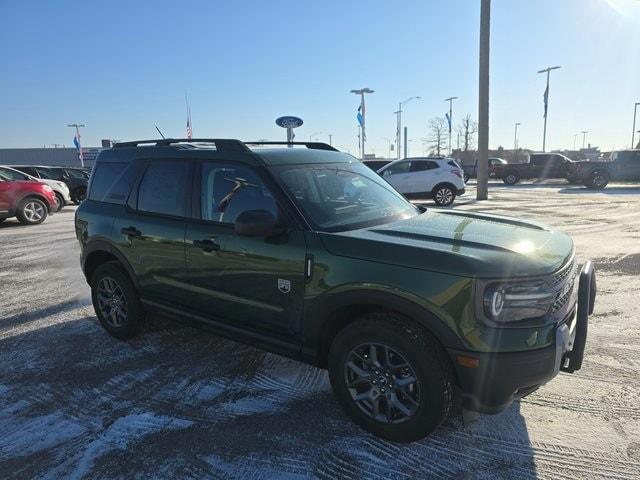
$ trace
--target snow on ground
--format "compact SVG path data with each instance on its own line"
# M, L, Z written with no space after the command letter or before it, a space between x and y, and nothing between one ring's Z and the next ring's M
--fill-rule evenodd
M493 183L490 202L475 203L473 185L454 208L498 213L538 220L570 233L575 239L580 260L593 259L597 267L599 295L590 330L584 369L573 375L564 374L498 416L483 416L466 428L454 418L430 438L410 445L397 445L373 437L352 424L339 409L331 393L326 372L184 326L154 320L150 330L131 342L119 342L102 331L90 307L89 292L78 266L78 252L73 229L73 209L69 208L37 227L22 227L10 219L0 226L0 478L206 478L241 479L368 478L547 479L600 478L623 479L640 478L640 238L640 187L614 185L601 192L555 184L520 185L509 188Z

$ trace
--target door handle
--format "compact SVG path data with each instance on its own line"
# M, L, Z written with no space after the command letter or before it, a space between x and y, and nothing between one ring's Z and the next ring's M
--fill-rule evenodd
M121 229L121 233L129 237L140 237L143 233L134 227L130 226L131 227L126 227Z
M209 239L204 239L206 240L194 240L193 243L194 247L200 248L201 249L206 252L211 252L220 250L220 245L215 242L214 241Z

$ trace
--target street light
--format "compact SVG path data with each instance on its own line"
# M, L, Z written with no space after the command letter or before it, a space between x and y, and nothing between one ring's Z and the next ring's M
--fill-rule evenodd
M455 97L450 97L444 100L449 102L449 116L448 120L449 132L449 155L451 155L451 151L452 127L452 101L459 98L454 96Z
M515 125L514 144L514 152L517 151L517 146L518 142L517 141L518 137L517 136L518 132L518 128L521 124L521 122L516 122Z
M413 96L401 102L399 102L399 106L398 111L394 112L397 116L397 127L396 140L396 144L397 150L396 148L397 159L400 159L401 144L402 122L402 107L411 101L415 99L421 99L421 96ZM406 151L406 144L405 149Z
M84 124L72 123L74 124L69 124L66 126L73 128L75 128L76 132L77 143L76 146L78 150L78 158L80 161L81 166L84 167L84 163L83 152L81 144L81 140L80 129L86 126Z
M635 137L636 129L635 131L636 125L636 119L637 109L640 104L640 102L636 102L634 106L634 115L632 133L632 137L631 148L633 149L635 145Z
M393 143L392 139L391 139L387 137L379 137L382 138L384 141L385 139L388 143L388 151L389 159L391 158L392 144Z
M329 140L329 144L331 147L332 143L332 138L333 134L328 134Z
M367 88L363 88L361 89L352 89L351 92L360 96L361 101L360 106L360 114L359 121L361 133L361 146L362 161L365 157L365 143L366 139L365 120L365 94L369 94L374 93L374 90Z
M584 150L585 146L586 136L589 132L590 131L581 131L581 132L583 136L583 140L582 147Z
M550 70L561 69L561 66L553 66L539 71L536 73L546 73L547 77L546 78L546 88L544 96L545 103L544 118L543 144L542 151L544 152L546 149L546 138L547 122L548 104L549 92L549 88Z

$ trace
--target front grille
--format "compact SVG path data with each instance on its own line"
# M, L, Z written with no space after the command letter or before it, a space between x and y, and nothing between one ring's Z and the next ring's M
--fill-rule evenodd
M569 300L573 297L578 266L574 259L569 264L553 275L551 281L553 288L558 292L551 309L552 313L558 312L564 308ZM567 288L567 284L571 285Z

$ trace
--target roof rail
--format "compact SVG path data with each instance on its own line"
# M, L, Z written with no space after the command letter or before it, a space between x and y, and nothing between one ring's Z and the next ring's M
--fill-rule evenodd
M284 145L288 146L301 145L305 146L309 149L321 150L340 151L332 146L328 144L321 142L297 142L275 141L252 141L250 142L244 142L245 145Z
M245 152L250 151L241 140L231 139L192 138L192 139L181 138L183 139L165 138L167 139L142 140L123 142L113 144L112 148L121 148L136 147L143 145L168 146L179 143L213 143L218 151L226 151Z

